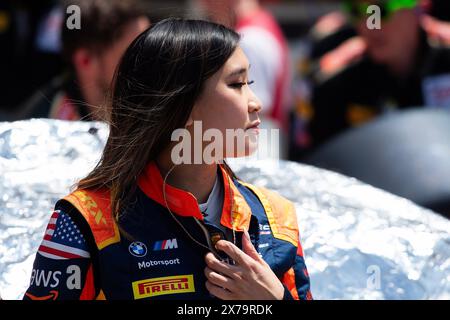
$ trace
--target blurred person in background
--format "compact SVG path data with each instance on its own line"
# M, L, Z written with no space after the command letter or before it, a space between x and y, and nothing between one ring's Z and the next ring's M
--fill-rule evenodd
M276 128L281 129L280 134L282 144L286 143L285 138L288 131L288 117L291 101L290 97L291 81L289 48L287 41L278 23L270 12L262 5L262 1L256 0L198 0L197 3L207 16L214 21L234 29L242 36L241 45L251 64L250 77L254 82L252 87L262 104L262 126L266 128ZM280 155L284 158L286 146L281 145Z
M0 121L9 120L17 110L18 106L38 88L48 81L63 68L63 63L60 53L59 41L54 41L59 31L59 20L63 17L55 10L56 0L43 0L39 1L29 0L1 0L0 5L0 98Z
M305 103L309 108L302 108L308 112L298 113L298 118L307 123L308 143L298 147L297 156L300 158L335 135L349 128L364 124L378 115L392 110L422 106L450 109L450 26L443 20L449 18L450 11L441 10L450 4L442 1L398 0L349 0L344 2L344 13L335 13L325 16L313 29L315 35L320 35L313 45L308 77L311 87L311 99ZM370 29L367 24L368 19L372 14L367 12L368 5L378 5L381 13L381 29Z
M68 6L75 5L80 8L80 28L67 28L65 19L62 24L61 34L63 54L70 70L64 74L53 79L50 84L35 93L23 106L18 117L22 119L46 117L65 120L105 120L106 114L103 105L113 79L114 71L127 47L140 33L149 27L150 23L142 4L135 0L71 0L62 2L62 9L65 13ZM74 13L67 13L66 20Z

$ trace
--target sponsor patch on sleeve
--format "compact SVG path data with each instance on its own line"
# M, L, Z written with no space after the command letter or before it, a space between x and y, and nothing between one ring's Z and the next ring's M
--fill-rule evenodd
M67 214L57 209L52 215L44 235L44 238L38 250L39 254L47 258L57 260L62 260L82 258L89 258L90 254L87 250L87 245L84 237L77 226Z

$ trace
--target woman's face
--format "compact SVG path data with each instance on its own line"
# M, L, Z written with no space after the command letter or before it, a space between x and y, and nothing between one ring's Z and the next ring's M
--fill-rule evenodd
M223 157L236 157L247 156L251 154L257 149L258 143L259 126L260 122L258 113L261 109L261 103L250 88L251 79L248 79L249 62L242 49L238 47L223 66L210 78L205 83L203 91L196 103L191 114L191 120L196 121L201 121L203 139L214 141L216 138L214 133L220 133L222 137L223 147ZM215 137L214 139L208 138L207 129ZM195 134L192 123L190 123L188 129ZM210 142L207 141L203 143L203 150Z

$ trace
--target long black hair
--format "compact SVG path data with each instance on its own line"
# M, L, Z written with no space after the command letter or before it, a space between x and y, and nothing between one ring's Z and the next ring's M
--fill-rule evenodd
M155 159L171 141L172 132L176 129L184 127L195 103L202 91L205 81L222 67L238 46L239 34L221 25L205 21L170 18L157 23L138 36L126 51L115 74L114 84L110 101L110 133L100 161L92 172L78 183L78 188L85 189L109 188L111 192L112 211L116 220L131 198L137 184L137 179L147 164ZM233 177L235 175L225 163L225 167Z

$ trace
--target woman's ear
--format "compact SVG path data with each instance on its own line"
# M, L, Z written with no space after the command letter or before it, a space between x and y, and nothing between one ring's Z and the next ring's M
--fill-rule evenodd
M190 126L193 125L193 121L194 123L192 116L192 112L189 116L189 117L185 125L185 129L186 128Z
M201 119L199 115L200 112L198 102L196 102L192 108L187 121L185 125L185 128L187 128L195 123L193 122L200 119Z

